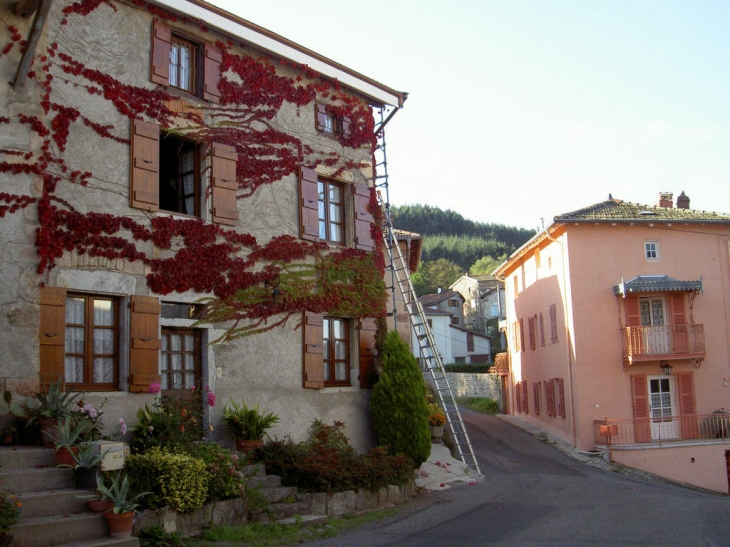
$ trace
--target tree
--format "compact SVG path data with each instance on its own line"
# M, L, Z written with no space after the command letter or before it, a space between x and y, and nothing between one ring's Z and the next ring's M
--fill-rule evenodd
M498 257L485 256L476 261L470 268L469 271L471 275L491 275L496 268L506 260L507 256L508 255L504 254Z
M428 424L429 411L427 407L425 382L412 353L397 331L390 331L386 337L381 355L382 371L380 378L373 388L370 405L373 431L378 445L387 446L390 454L404 454L412 459L416 468L426 461L431 452L431 442Z
M410 277L418 297L428 294L436 293L439 287L444 288L448 287L465 273L459 266L445 259L441 258L434 261L422 262L417 272Z

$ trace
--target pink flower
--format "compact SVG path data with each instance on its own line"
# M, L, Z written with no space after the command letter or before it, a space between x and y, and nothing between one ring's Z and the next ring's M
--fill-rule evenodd
M216 394L211 391L209 391L207 395L207 400L208 406L213 407L215 406L216 398Z
M89 418L93 420L97 418L98 414L98 411L91 405L87 404L82 407L82 411L86 413L89 417Z
M196 388L194 384L190 386L190 389L193 393L196 389Z
M156 394L160 392L161 390L161 386L159 381L155 381L150 384L148 390L149 393Z
M127 427L125 422L123 418L119 418L119 427L120 433L122 436L126 434L127 430Z

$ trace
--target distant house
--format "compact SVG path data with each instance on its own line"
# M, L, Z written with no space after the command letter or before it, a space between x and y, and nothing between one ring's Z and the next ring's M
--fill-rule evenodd
M641 205L613 199L555 217L553 223L515 252L494 274L505 281L507 301L510 412L565 439L580 450L606 450L613 461L700 487L727 493L730 479L729 415L721 413L730 407L730 315L727 304L730 293L730 215L689 209L689 199L683 192L674 205L671 193L663 193L657 206Z
M486 334L496 340L496 348L502 351L505 347L504 342L500 340L501 336L498 327L499 321L505 319L504 283L500 280L491 275L478 275L472 276L466 274L453 283L449 288L460 293L464 299L463 311L465 327L477 332Z
M444 291L438 290L440 292L423 296L418 299L421 303L424 309L430 308L440 311L446 312L450 314L450 324L464 327L464 318L463 313L464 297L459 293L455 291Z

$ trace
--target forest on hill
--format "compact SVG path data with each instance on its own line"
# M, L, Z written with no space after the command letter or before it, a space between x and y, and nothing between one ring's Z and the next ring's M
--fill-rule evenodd
M435 206L417 205L391 206L391 213L394 227L401 230L418 233L424 236L424 245L421 265L418 272L411 277L418 296L435 292L438 287L446 288L467 272L471 275L489 274L514 251L530 239L535 233L531 230L495 224L477 222L466 219L460 214L452 210L443 211Z

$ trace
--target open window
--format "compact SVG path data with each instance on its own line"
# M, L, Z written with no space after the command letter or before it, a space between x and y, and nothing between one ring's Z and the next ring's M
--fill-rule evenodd
M321 133L332 136L336 136L349 137L351 133L350 128L351 121L349 117L345 116L340 116L334 113L326 104L320 103L316 103L316 114L317 130Z
M160 137L160 175L158 184L159 194L159 210L200 217L201 213L201 161L202 147L196 143L181 138L168 132Z

